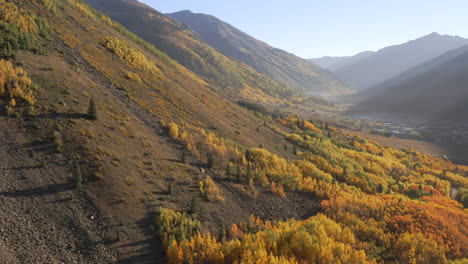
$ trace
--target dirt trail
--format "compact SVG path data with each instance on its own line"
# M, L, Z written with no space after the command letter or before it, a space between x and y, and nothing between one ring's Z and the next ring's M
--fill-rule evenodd
M116 251L111 247L112 241L110 234L113 222L109 219L104 219L85 192L77 190L69 183L70 177L68 162L59 154L48 155L44 161L44 147L27 141L24 135L24 130L18 125L18 121L0 117L0 259L0 263L115 263L117 256Z

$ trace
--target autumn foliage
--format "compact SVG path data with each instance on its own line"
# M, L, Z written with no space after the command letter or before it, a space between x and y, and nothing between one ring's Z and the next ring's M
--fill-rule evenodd
M457 199L462 200L467 183L468 168L410 150L399 150L357 137L343 134L336 128L297 119L289 118L277 122L292 129L292 133L277 131L302 151L297 160L288 160L272 153L263 148L247 148L233 144L206 130L187 125L180 126L177 139L184 143L194 156L200 159L207 153L216 158L215 164L219 169L227 163L241 169L241 175L254 189L253 184L265 186L272 192L285 197L289 189L309 192L322 199L322 213L303 221L291 220L273 223L254 218L245 223L234 225L226 231L229 239L220 242L210 233L200 233L188 239L171 243L168 247L168 258L171 263L374 263L382 262L399 263L444 263L450 260L466 258L468 254L468 230L466 226L468 216L462 205L450 197L451 188L459 188L460 194Z
M160 72L154 62L148 60L146 56L143 53L136 49L131 47L123 41L115 37L107 37L102 40L102 45L110 51L114 53L123 61L129 65L149 72Z
M38 32L38 27L33 17L26 12L17 7L15 4L8 2L4 0L0 0L0 22L2 23L15 25L17 26L26 33L35 34Z
M200 181L199 184L199 188L202 195L209 201L223 201L224 199L223 197L220 189L210 176L207 176L205 180L206 181Z
M20 105L33 105L35 101L33 90L33 84L31 80L28 76L26 72L20 67L14 67L11 62L0 59L0 101L2 104L6 104L5 107L9 112L14 108Z

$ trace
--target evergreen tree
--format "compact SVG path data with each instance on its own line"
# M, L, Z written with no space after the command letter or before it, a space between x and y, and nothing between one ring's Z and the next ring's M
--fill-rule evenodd
M183 150L181 156L181 161L182 163L186 163L186 159L188 159L186 157L187 153L186 155L186 150Z
M174 191L173 183L171 181L168 186L168 193L169 195L173 195Z
M239 164L237 164L237 168L236 177L239 183L240 181L241 183L241 169Z
M226 168L226 176L230 176L231 174L231 170L230 165L231 164L227 163Z
M247 168L246 174L246 178L249 180L253 178L252 168L251 167L250 163L248 163Z
M81 188L82 181L83 181L82 177L81 170L78 159L74 159L73 162L73 173L72 177L73 183L77 188Z
M293 154L297 156L298 154L297 148L294 144L293 149Z
M90 98L87 114L88 119L93 120L97 120L97 111L95 102L93 97Z
M190 212L190 214L195 214L198 210L198 200L196 196L194 195L193 195L191 203Z
M382 183L380 183L377 188L377 192L380 193L384 193L385 188L384 187Z
M5 57L8 58L12 57L13 55L13 50L11 45L10 42L7 42L5 50Z
M218 241L223 242L225 242L227 238L226 231L226 229L223 223L221 223L219 227Z
M212 154L208 154L207 159L207 164L208 168L213 168L214 164L214 163L213 159Z

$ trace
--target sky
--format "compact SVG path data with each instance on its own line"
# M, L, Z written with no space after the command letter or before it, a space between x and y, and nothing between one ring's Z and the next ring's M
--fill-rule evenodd
M184 10L213 15L252 36L269 44L274 47L288 51L304 58L313 58L325 56L350 56L362 51L375 50L391 45L399 44L435 32L440 34L457 35L468 38L468 1L463 0L319 0L180 0L139 0L163 13L168 13Z

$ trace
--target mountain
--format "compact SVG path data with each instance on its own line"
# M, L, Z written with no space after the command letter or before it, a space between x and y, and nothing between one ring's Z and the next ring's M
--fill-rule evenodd
M359 90L363 90L369 88L398 75L411 68L429 61L451 50L456 49L468 44L468 40L457 36L441 35L434 33L422 37L403 44L387 47L380 50L370 55L363 59L349 65L334 70L333 73L347 83Z
M277 103L279 97L285 98L293 96L297 93L294 89L267 76L256 71L246 64L233 60L217 51L213 48L199 40L197 36L186 27L170 19L159 12L136 1L114 0L85 0L88 4L101 11L146 41L152 44L175 60L224 92L234 97L248 98L250 100Z
M353 56L334 57L330 56L326 56L321 58L309 59L311 62L323 68L332 72L334 72L343 67L345 67L353 64L369 56L375 52L372 51L364 51L366 52L361 52Z
M355 114L374 115L384 115L390 118L397 119L409 119L427 122L449 120L455 123L462 123L466 122L465 117L467 113L465 107L468 96L468 90L466 86L468 79L466 72L468 68L468 45L464 47L450 51L422 65L413 68L404 73L385 82L376 87L364 91L359 95L361 102L351 108L350 112Z
M244 263L430 263L461 262L468 257L468 232L465 227L468 220L468 168L412 150L384 146L356 135L351 135L323 120L306 120L300 114L302 105L287 107L242 100L238 88L256 79L246 80L235 87L219 87L220 79L205 78L190 70L107 16L79 0L0 0L0 176L0 263ZM262 90L250 86L251 97L260 95ZM276 98L273 92L268 99L290 102ZM282 112L285 108L299 113Z
M308 61L285 51L275 48L263 42L258 40L227 23L211 15L200 14L196 14L189 11L182 11L165 15L185 25L193 31L200 39L228 57L232 57L250 66L256 70L269 76L278 81L305 92L318 94L337 93L347 92L347 88L330 73L321 69Z

